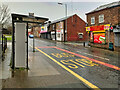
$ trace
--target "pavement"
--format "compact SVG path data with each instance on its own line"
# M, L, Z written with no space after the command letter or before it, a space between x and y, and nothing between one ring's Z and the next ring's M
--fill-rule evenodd
M43 57L45 56L39 52L34 53L32 52L32 48L29 48L29 70L16 70L13 72L11 71L9 66L8 66L10 62L10 57L9 59L6 57L2 64L7 68L3 69L2 70L2 88L86 88L86 90L88 89L80 80L74 77L74 76L67 72L63 69L57 65L50 61L48 60L47 62L47 57ZM9 56L9 52L6 52L6 56ZM7 51L10 50L11 52L9 45ZM8 75L8 72L12 72L10 73ZM5 64L3 63L6 62Z
M5 52L5 57L4 62L3 60L0 64L0 90L2 87L2 82L6 79L11 78L11 73L9 64L10 64L11 55L12 47L11 48L12 43L10 42L8 42L6 51Z
M100 88L110 88L113 90L118 90L119 84L120 86L119 79L119 69L118 71L116 67L120 67L118 57L119 57L119 53L112 51L96 48L87 46L87 42L85 46L85 48L82 43L78 43L68 42L67 43L41 39L35 39L35 48L36 46L35 52L32 52L33 48L32 47L32 39L29 39L29 70L23 70L17 69L13 72L10 68L9 66L10 60L11 54L10 56L11 50L11 44L9 44L6 54L6 57L2 64L3 69L2 70L2 88L72 88L89 89L93 86L92 85L97 87ZM82 58L85 58L89 60L85 60ZM113 65L114 67L111 66Z

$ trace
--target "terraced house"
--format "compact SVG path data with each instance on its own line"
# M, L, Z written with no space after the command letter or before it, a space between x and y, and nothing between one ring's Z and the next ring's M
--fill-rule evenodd
M89 34L89 45L92 46L104 48L114 50L120 51L120 1L116 1L118 2L115 2L108 4L100 6L94 10L90 12L86 13L87 17L88 27L87 25L86 30Z
M77 14L73 14L75 15L67 16L69 17L65 18L58 19L50 23L48 27L48 32L52 33L51 34L51 38L52 40L63 41L86 41L87 39L87 33L85 29L86 22L80 18Z

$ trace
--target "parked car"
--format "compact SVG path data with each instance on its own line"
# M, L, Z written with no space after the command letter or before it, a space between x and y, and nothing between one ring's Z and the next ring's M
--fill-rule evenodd
M34 36L35 35L31 34L30 33L29 38L33 38Z

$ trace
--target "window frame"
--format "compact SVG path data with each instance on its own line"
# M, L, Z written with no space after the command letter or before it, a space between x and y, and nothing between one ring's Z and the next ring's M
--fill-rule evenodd
M104 23L104 18L104 14L100 14L99 17L99 23ZM103 20L101 20L101 16L103 19Z
M91 19L91 23L92 25L95 24L95 16L92 16ZM94 23L93 24L92 19L94 19Z

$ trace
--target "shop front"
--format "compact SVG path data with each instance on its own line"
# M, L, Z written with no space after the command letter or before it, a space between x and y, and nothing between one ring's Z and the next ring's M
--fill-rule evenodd
M47 34L48 34L46 26L44 25L45 26L41 26L40 29L40 36L39 34L40 38L48 39L47 38Z
M108 33L110 28L110 24L105 24L107 25L102 25L96 26L86 27L86 30L89 34L89 43L90 41L89 45L99 47L107 48L107 46L109 38L109 33Z
M114 35L114 40L115 50L120 52L120 27L116 28L113 29Z
M64 36L63 32L64 28L64 22L60 22L56 24L56 40L61 41L62 41L65 39L63 38Z

